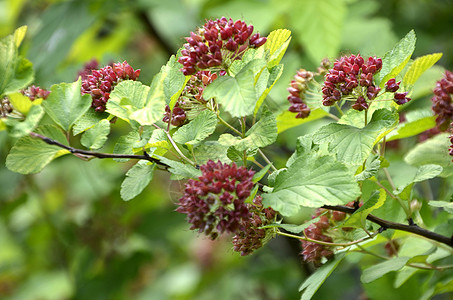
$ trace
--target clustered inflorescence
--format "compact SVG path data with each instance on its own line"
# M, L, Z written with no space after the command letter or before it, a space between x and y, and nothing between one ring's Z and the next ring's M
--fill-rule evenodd
M287 99L291 104L288 110L291 112L297 113L296 118L307 118L310 114L311 110L306 103L305 99L305 95L309 90L310 83L314 80L314 77L320 75L324 75L327 71L329 67L330 63L328 59L324 59L321 64L316 73L308 71L304 69L298 70L296 74L291 81L290 85L287 89L290 94Z
M237 167L235 163L230 165L219 162L210 161L199 167L203 174L196 180L190 179L186 184L183 197L179 199L178 207L176 211L186 214L192 230L198 229L199 233L204 233L214 239L220 234L225 233L237 233L246 229L244 224L252 215L247 206L245 201L250 195L253 185L252 179L255 171L248 170L244 167Z
M308 226L304 231L305 237L318 241L332 243L333 240L329 233L337 224L345 219L347 213L336 211L332 211L320 208L318 208L312 217L313 219L320 216L320 220ZM305 262L312 262L316 265L320 265L323 258L331 258L334 254L332 246L323 245L318 243L307 241L302 241L302 255ZM354 202L350 202L345 206L354 207ZM350 228L343 228L343 230L347 230Z
M140 74L140 69L135 70L125 61L122 63L116 63L111 66L107 66L99 70L92 70L90 75L87 76L82 82L81 90L83 94L90 94L92 98L92 107L98 112L104 112L106 108L106 104L114 87L120 82L124 80L136 80Z
M83 69L78 72L77 77L81 77L82 80L86 80L89 75L91 75L91 74L93 70L97 70L99 67L99 63L97 59L92 59L92 60L88 62L85 64L84 65Z
M208 102L203 98L202 94L205 88L217 78L221 76L225 75L225 71L221 71L217 73L214 73L208 70L199 71L191 76L184 89L177 101L172 111L168 105L166 106L165 111L164 117L162 121L167 123L171 122L172 125L176 126L180 126L184 124L187 120L187 116L186 112L191 110L198 106L206 104Z
M328 106L334 105L345 96L356 101L352 106L353 109L360 111L368 109L370 101L377 97L381 89L375 82L373 76L382 70L382 58L370 57L366 60L359 54L357 55L344 56L334 62L334 66L325 76L325 81L322 89L323 99L323 105ZM390 92L394 93L394 101L400 105L411 100L407 96L407 92L399 93L395 92L399 89L400 82L395 82L397 81L393 78L386 83L386 92Z
M46 99L50 93L50 91L48 91L39 87L32 85L25 89L20 90L20 91L23 95L28 97L31 101L33 101L38 98Z
M240 59L247 48L256 48L262 46L266 41L266 37L261 37L259 33L252 34L254 29L252 25L248 25L244 22L240 20L235 21L224 17L214 20L208 20L203 27L194 32L190 32L190 37L186 37L187 43L184 44L184 48L181 52L182 56L177 60L184 66L182 69L184 75L192 75L201 70L212 68L225 69L233 60Z
M244 231L239 231L233 238L234 251L240 252L242 256L248 255L263 246L267 239L273 235L273 230L264 228L261 227L271 224L275 220L276 212L271 208L264 208L262 202L262 196L257 196L251 204L247 204L251 216L249 219L243 220L245 229Z
M432 100L432 108L433 112L437 115L436 122L438 128L442 131L446 130L452 121L453 119L453 106L452 99L451 95L453 94L453 73L449 71L446 71L443 78L436 82L436 86L433 90L434 96L431 100Z

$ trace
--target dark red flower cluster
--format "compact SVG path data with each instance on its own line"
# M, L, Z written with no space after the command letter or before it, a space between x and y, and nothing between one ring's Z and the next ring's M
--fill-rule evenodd
M243 53L249 48L256 48L262 46L266 41L266 37L261 37L259 33L252 34L254 29L252 25L248 25L244 22L240 20L235 21L224 17L214 20L208 20L203 27L198 29L195 33L191 31L190 36L185 38L187 42L181 52L182 56L177 60L183 65L182 72L186 75L190 75L194 74L199 70L213 68L226 69L221 64L230 64L233 60L241 58Z
M168 123L171 119L171 124L175 126L179 126L183 125L186 121L187 117L186 111L189 111L200 105L208 102L203 98L202 94L205 88L217 78L226 74L225 70L217 73L214 73L208 70L202 70L204 71L199 71L195 74L191 76L172 111L167 104L164 117L162 121Z
M296 118L307 118L310 114L310 109L304 101L305 97L305 93L308 89L309 82L313 80L314 76L313 72L306 71L305 69L300 69L296 74L293 79L290 83L290 87L286 89L291 93L287 98L291 105L288 110L292 112L297 113Z
M275 221L276 213L272 208L264 208L262 202L262 196L258 196L254 199L252 204L247 204L248 209L251 214L250 218L244 221L243 225L246 229L243 231L239 231L233 238L234 251L240 252L242 256L248 255L260 248L261 248L266 241L273 233L273 229L265 229L260 227L268 225Z
M366 60L359 54L357 55L344 56L334 62L334 67L326 74L324 84L322 89L323 97L323 105L328 106L332 106L344 96L350 96L351 99L355 99L355 103L352 106L353 109L360 111L368 109L369 105L368 101L374 100L382 89L375 83L373 76L382 70L382 58L370 57ZM390 92L394 93L394 101L400 105L412 100L407 97L407 92L399 93L395 93L399 88L400 82L397 83L393 77L386 84L386 92Z
M161 120L166 123L171 122L172 125L177 126L182 126L185 122L187 117L184 109L180 107L178 102L177 102L174 107L171 111L169 105L166 105L165 109L164 118Z
M99 63L97 59L92 59L92 60L88 62L84 65L83 69L78 72L77 77L81 77L82 80L85 80L90 75L93 70L97 70L99 67Z
M320 220L308 226L304 231L306 237L314 240L332 243L333 239L329 235L329 231L333 229L337 224L337 222L343 221L346 217L346 213L337 211L332 211L320 208L316 210L315 214L311 218L315 218L321 215ZM302 253L303 259L307 262L312 262L316 265L320 265L323 257L330 259L334 254L333 247L312 242L306 241L302 241ZM354 202L350 202L345 206L354 207ZM346 231L351 228L342 228Z
M437 127L442 131L446 130L453 119L453 106L452 102L453 86L453 73L447 70L444 75L442 79L436 82L436 86L433 90L434 96L431 100L432 100L432 109L437 116L436 121Z
M120 82L124 80L136 80L140 74L140 69L135 70L125 61L122 63L116 63L111 66L107 66L99 70L92 70L91 75L88 75L82 82L81 90L82 94L90 94L92 98L92 107L98 112L104 112L106 108L106 104L114 87Z
M202 232L214 239L220 234L224 233L236 233L245 230L244 222L250 218L251 214L245 202L253 187L252 179L255 171L248 170L244 167L237 167L235 163L230 165L210 160L204 165L200 166L203 175L196 180L191 179L186 183L183 197L179 199L179 206L176 211L186 214L188 222L192 224L190 229Z
M50 91L48 91L39 87L32 85L25 89L20 90L20 91L23 95L28 97L31 101L33 101L38 98L46 99L50 93Z

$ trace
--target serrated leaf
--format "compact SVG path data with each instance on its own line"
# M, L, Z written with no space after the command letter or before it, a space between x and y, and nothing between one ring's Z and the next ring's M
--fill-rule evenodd
M329 151L336 153L338 160L351 165L361 165L370 154L373 147L382 137L396 126L398 120L396 112L392 112L382 109L375 112L370 122L364 128L359 128L348 125L335 123L329 124L319 129L314 135L314 142L320 144L329 143Z
M234 77L226 75L218 78L208 85L204 91L202 96L206 99L213 98L221 105L223 110L227 111L232 117L241 117L249 115L253 113L257 99L255 84L255 73L251 68L253 66L248 64L249 67L245 67Z
M193 153L197 163L200 165L205 164L209 160L217 161L219 160L224 163L231 163L231 161L227 155L227 150L228 148L224 146L217 141L206 141L193 148Z
M335 57L340 49L343 24L347 9L345 1L341 0L326 0L322 1L314 0L297 1L289 2L291 6L288 8L290 20L294 27L294 36L298 38L303 44L305 50L313 63L318 64L324 57Z
M19 139L12 148L6 159L6 167L12 171L23 174L28 174L37 173L41 170L56 157L69 153L70 152L54 145L50 145L37 138L33 138L30 136L26 136ZM65 144L68 144L64 141L66 140L62 132L52 125L46 125L37 128L36 132Z
M404 267L410 258L411 257L396 257L391 259L375 265L364 270L361 276L361 281L364 283L368 283L373 281L383 276L388 273L393 271L397 271Z
M276 66L269 70L269 75L267 80L267 84L264 91L260 94L259 92L258 95L261 95L258 100L255 106L254 113L254 117L257 114L264 101L271 90L274 86L275 84L281 76L283 72L283 65L276 65Z
M126 154L130 155L134 154L134 153L133 149L135 144L140 141L140 136L138 132L136 131L132 131L125 136L121 136L118 140L114 147L113 153L116 154ZM125 162L129 160L130 159L116 158L115 161L120 162Z
M278 133L280 133L286 130L300 125L305 123L319 119L329 114L324 110L319 108L312 111L311 112L308 118L300 119L302 118L295 118L296 114L286 110L279 115L277 117L277 123Z
M172 55L166 65L162 68L163 72L169 74L165 77L163 86L164 86L165 101L169 106L172 110L174 106L185 86L185 85L191 76L184 76L180 70L182 66L177 60L175 55Z
M46 112L63 130L68 131L71 127L91 106L91 98L88 94L81 96L81 81L79 77L78 81L71 83L62 83L51 86L51 91L47 99L42 104Z
M146 145L146 147L159 147L166 148L166 149L170 148L169 142L168 142L166 133L165 132L163 129L157 129L153 131L153 132L150 139L149 140Z
M100 113L95 111L96 110L89 109L75 122L72 129L74 135L77 135L91 128L100 122L101 120L109 118L109 114L105 112Z
M12 93L27 86L33 79L33 71L31 62L24 58L19 56L18 52L18 48L27 28L23 26L17 29L14 34L4 37L0 39L0 96L6 94Z
M403 82L406 87L412 86L424 72L430 68L442 57L442 53L435 53L419 57L413 62L407 71L404 77Z
M110 95L109 101L108 101L106 106L107 112L124 120L129 122L133 119L131 115L139 110L144 108L146 102L151 88L145 85L138 81L126 80L120 82L113 90Z
M217 115L213 112L208 110L204 110L194 119L187 124L179 128L172 136L175 142L182 144L194 145L202 141L209 136L215 131L217 124Z
M269 169L270 169L271 165L272 164L268 164L258 172L254 174L253 179L252 177L252 182L255 183L256 183L262 179L266 174Z
M229 146L227 150L227 156L231 161L238 162L242 162L244 157L244 150L240 151L233 146ZM257 152L257 148L250 148L246 150L245 151L245 155L247 160L253 160L253 156L255 156Z
M314 155L306 155L297 158L285 172L280 172L275 181L273 192L269 194L263 194L263 202L266 206L270 206L285 216L291 216L298 212L302 206L309 207L320 207L324 205L338 205L345 204L356 199L360 194L360 190L352 175L347 167L330 156L317 157Z
M16 123L9 131L10 135L13 137L18 138L24 136L28 134L36 127L43 116L44 114L44 110L41 106L33 105L29 111L24 121Z
M415 49L416 36L414 30L412 30L403 38L389 51L385 54L382 60L382 68L379 74L380 86L383 87L388 80L397 76L404 68L409 61L411 56Z
M433 207L438 207L442 208L446 211L451 214L453 214L453 202L439 201L434 201L432 200L428 202L429 205Z
M438 175L441 177L448 177L453 175L453 164L451 156L448 153L448 149L450 145L449 133L441 133L417 145L407 153L404 159L406 163L416 166L420 166L428 164L432 164L441 166L444 170Z
M308 221L300 225L292 224L275 223L264 226L261 228L273 228L275 227L282 228L287 231L295 234L299 234L300 233L310 226L310 225L319 221L322 215L324 215L326 212L319 216Z
M266 43L264 45L264 49L269 52L268 65L269 68L273 67L279 64L290 42L291 38L291 31L284 29L278 29L273 31L268 35Z
M306 279L302 285L300 286L299 291L302 291L301 300L310 300L319 288L330 275L343 259L345 257L346 253L343 252L336 255L334 259L328 262L318 269Z
M246 133L246 137L238 141L234 146L238 151L242 151L253 148L261 148L269 145L275 142L278 136L277 129L277 124L275 118L272 113L268 113L263 114L262 118L249 129Z
M142 192L146 187L152 179L156 165L145 160L140 160L126 173L126 177L122 183L120 193L121 197L124 201L128 201L134 198Z
M365 165L365 169L360 173L355 176L356 181L362 181L370 178L376 175L379 170L381 166L381 161L379 155L375 155L367 158Z
M406 122L401 123L397 126L395 130L390 133L386 136L387 141L390 141L410 137L418 134L435 127L437 122L435 122L436 116L433 116L431 112L424 109L420 109L422 110L411 111L406 114Z
M384 189L380 189L377 191L353 214L347 219L343 225L345 227L354 227L361 228L365 226L365 221L367 216L374 210L382 206L386 199L386 193Z
M168 170L170 172L174 175L181 176L179 177L186 178L197 178L201 176L202 172L198 169L190 165L175 161L169 159L158 155L154 155L154 157L158 159L163 163L169 166L170 166Z
M107 119L103 119L93 127L84 132L81 139L81 144L91 150L95 150L101 148L107 140L107 137L110 132L110 123Z

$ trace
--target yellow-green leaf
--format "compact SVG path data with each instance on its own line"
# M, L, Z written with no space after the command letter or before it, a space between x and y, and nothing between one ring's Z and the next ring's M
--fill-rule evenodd
M404 77L403 82L405 86L409 86L413 85L424 72L430 68L442 57L442 53L434 53L417 58L412 64L406 73Z

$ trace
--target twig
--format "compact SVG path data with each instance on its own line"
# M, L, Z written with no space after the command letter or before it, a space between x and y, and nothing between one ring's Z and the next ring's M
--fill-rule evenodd
M94 157L102 159L105 158L133 159L142 160L146 160L155 163L169 169L168 165L148 155L145 151L143 155L116 154L104 153L95 152L76 148L65 145L57 141L37 133L31 131L30 135L31 137L38 138L50 145L54 145L67 150L73 154L79 154L90 157Z
M419 235L424 237L447 245L453 248L453 238L445 236L439 234L420 227L415 224L411 225L407 225L386 220L380 218L370 214L367 217L368 220L379 225L385 229L392 229L404 231ZM332 210L344 212L352 215L355 211L355 209L350 207L337 205L333 206L329 205L325 205L321 208Z

